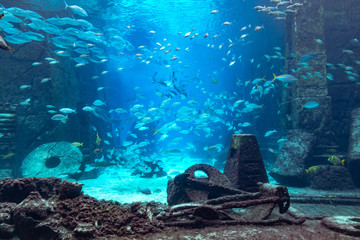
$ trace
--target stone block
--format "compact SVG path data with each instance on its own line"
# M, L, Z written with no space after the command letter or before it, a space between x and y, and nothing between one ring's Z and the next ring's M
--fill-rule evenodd
M229 179L236 188L242 190L252 192L258 191L257 182L268 183L268 180L262 157L260 151L258 143L255 135L247 134L236 134L232 136L231 144L228 153L227 159L224 170L224 173Z

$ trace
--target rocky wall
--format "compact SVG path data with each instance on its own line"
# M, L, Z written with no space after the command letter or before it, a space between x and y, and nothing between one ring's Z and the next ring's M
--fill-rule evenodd
M340 146L340 151L347 152L351 118L350 115L352 110L360 106L360 92L359 77L354 81L349 80L346 69L337 64L343 64L354 69L350 72L360 72L360 65L356 64L355 60L360 60L360 45L351 40L360 37L359 31L360 27L360 6L358 0L349 0L341 1L341 5L338 0L326 0L324 3L324 35L325 39L324 43L326 50L327 58L327 62L333 64L336 69L330 66L327 67L327 72L334 76L334 80L327 80L328 84L329 96L331 96L332 112L332 120L333 118L332 130L335 134L335 144ZM347 53L343 50L350 50L354 53Z
M68 123L64 124L59 121L53 121L46 105L54 105L57 109L65 107L76 109L77 104L80 100L79 94L78 83L70 61L61 61L52 65L44 58L49 57L54 57L55 54L51 52L45 42L32 42L26 44L16 45L12 45L15 50L14 54L2 50L0 70L0 102L17 105L17 131L15 152L16 160L16 164L12 164L17 170L20 163L28 153L41 144L52 141L80 141L80 133L81 126L75 114L70 114ZM42 78L51 78L51 80L45 83L41 83ZM19 89L23 85L31 85L31 87L26 89ZM42 62L37 66L32 66L33 62ZM25 106L26 99L30 99L29 104ZM19 173L15 171L15 175L10 177L19 176Z

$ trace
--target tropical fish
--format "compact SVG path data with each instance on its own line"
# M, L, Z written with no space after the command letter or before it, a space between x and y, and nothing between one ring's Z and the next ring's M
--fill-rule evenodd
M270 130L272 131L267 131L264 136L265 137L267 137L277 132L276 130Z
M323 44L323 41L320 39L316 39L315 41L319 44Z
M66 124L66 123L68 119L68 115L58 114L57 114L53 116L52 115L51 119L56 121L60 121L65 124Z
M0 20L3 16L4 18L4 13L3 13L0 15Z
M39 82L44 83L45 83L51 80L51 78L44 78Z
M24 89L31 88L31 85L23 85L19 87L19 89L24 90Z
M308 62L309 61L314 58L319 58L319 56L314 54L306 54L304 55L300 58L299 62L304 63Z
M9 50L11 53L14 52L14 49L10 47L7 41L1 36L0 37L0 48L5 50Z
M33 61L32 66L37 66L43 64L40 62L34 62Z
M274 77L272 81L272 82L276 80L277 79L282 82L289 83L290 83L294 82L298 80L295 76L289 74L285 74L278 76L276 76L273 72Z
M15 153L11 152L12 153L9 153L5 155L2 156L2 159L7 159L12 157L15 156Z
M105 103L100 100L95 100L93 103L94 106L98 106L107 105Z
M103 150L99 148L95 148L93 151L94 155L95 154L99 153Z
M99 136L98 131L96 134L97 139L96 137L96 144L99 145L100 145L101 141L101 140Z
M62 113L68 114L69 113L76 113L76 110L75 110L68 108L61 108L59 111Z
M302 104L302 108L301 110L304 108L311 109L315 108L319 106L319 103L315 101L310 101L308 102L303 105Z
M95 111L95 108L88 106L86 106L81 109L84 111L86 111L90 112Z
M309 169L305 169L306 173L313 173L317 172L317 171L319 168L319 166L313 166L311 167L307 168Z
M65 5L65 9L70 8L75 14L85 17L89 16L88 15L88 13L82 8L76 5L69 5L65 2L67 1L64 1Z
M78 147L83 147L83 142L79 143L81 142L75 142L71 143L73 146Z
M344 166L345 159L343 159L341 160L340 158L333 155L332 156L328 158L328 161L335 165L340 165Z
M264 28L263 24L262 26L256 26L254 30L255 31L259 31Z

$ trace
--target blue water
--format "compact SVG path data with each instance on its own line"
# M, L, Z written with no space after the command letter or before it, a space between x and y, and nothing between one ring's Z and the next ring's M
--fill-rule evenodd
M91 54L89 62L85 55L82 61L72 47L66 46L55 47L52 39L59 36L38 31L46 36L47 46L52 53L56 50L64 50L70 52L71 57L60 57L60 61L69 62L75 66L81 60L85 65L74 68L79 81L81 106L91 106L95 100L101 100L106 106L96 106L95 120L89 124L100 136L105 159L118 158L122 156L106 155L105 151L117 148L139 158L160 158L174 152L180 155L206 159L226 154L233 133L256 133L261 145L265 149L270 140L264 137L265 132L278 128L279 84L274 84L267 94L251 93L260 89L263 82L258 85L250 83L257 78L264 78L268 81L272 79L272 73L281 74L284 60L280 58L268 60L265 56L285 55L284 46L285 33L283 21L274 21L272 16L261 14L253 8L258 5L264 5L269 1L229 0L224 1L156 0L142 1L68 1L68 5L79 5L90 15L86 17L77 15L64 5L63 1L19 1L16 6L40 13L45 18L66 18L85 19L95 27L73 27L82 32L90 32L90 42L104 51L96 54L92 52L93 46L89 46ZM28 25L33 21L24 18L24 25L17 27L29 30ZM243 110L247 104L252 104L257 108L248 111ZM7 1L3 3L5 8L12 7L14 3ZM127 113L116 113L117 108L123 108ZM184 118L180 111L186 108L188 112ZM109 126L104 129L101 123L104 119ZM256 26L264 26L260 31L254 31ZM71 26L57 26L63 30ZM81 33L75 36L83 41ZM280 135L270 141L274 144ZM236 101L242 102L234 107ZM214 9L217 13L211 14ZM103 90L97 91L100 86Z
M130 42L135 48L124 49L124 56L116 56L112 62L107 63L106 69L114 70L121 67L122 71L114 71L106 77L106 92L109 108L114 109L120 107L127 110L136 104L143 104L145 109L160 107L162 101L167 100L166 96L159 97L158 93L165 95L171 90L177 92L171 87L165 87L153 82L152 76L156 73L155 81L170 81L174 78L188 96L184 99L177 95L171 97L169 104L164 109L166 113L157 121L146 125L150 128L141 132L134 130L135 123L142 122L130 115L112 114L113 118L123 120L119 125L114 124L113 129L122 129L119 137L114 139L115 146L119 146L125 141L135 141L148 140L152 141L152 150L162 152L176 148L180 149L188 142L194 143L195 147L201 152L205 146L210 146L221 143L227 147L234 129L228 130L229 127L219 123L210 123L209 127L213 129L210 136L205 137L206 133L200 131L196 134L183 135L176 131L171 131L166 141L159 141L161 134L153 135L153 128L158 128L167 123L177 121L176 110L183 106L188 106L187 102L192 99L200 104L195 107L199 114L204 113L208 110L204 105L205 100L209 100L214 103L213 109L220 109L233 104L238 99L251 100L249 93L251 89L244 86L246 81L265 76L270 79L272 72L280 73L282 65L281 61L274 64L272 71L263 54L271 54L275 46L283 47L284 35L282 23L270 21L270 17L261 15L254 10L255 2L245 1L145 1L140 4L136 1L123 1L99 15L105 20L106 28L110 27L120 29L123 38ZM249 114L243 114L240 119L235 119L235 114L225 109L226 115L221 116L222 121L233 123L248 121L266 114L267 109L265 106L263 111ZM259 132L263 134L266 130L276 126L276 122L265 120ZM135 58L135 53L144 54L148 57L153 56L149 64L145 64ZM164 50L152 53L153 48L158 48L157 42L163 46L172 44ZM178 137L182 138L178 145L172 146L166 145L173 139ZM181 129L189 129L195 126L191 123L179 125ZM215 95L224 92L228 93L223 99L215 99ZM254 27L264 25L264 30L254 33ZM129 136L129 132L138 134L139 139L134 139ZM246 33L250 34L243 41L239 39L241 35ZM118 50L108 49L108 53L116 55ZM170 106L175 102L182 103L175 109ZM252 127L242 130L248 133L254 133ZM169 59L175 54L179 59L173 62ZM193 32L189 37L183 38L186 32ZM146 52L141 49L137 49L138 46L146 46ZM215 14L209 14L213 9L220 10ZM241 33L240 29L245 26L249 29ZM237 62L229 67L232 58ZM226 21L230 21L232 25L222 25ZM209 38L202 38L205 33L209 34ZM235 44L229 49L230 40ZM172 50L167 54L162 53L168 49ZM212 80L216 80L218 84L211 84ZM195 33L200 34L190 40ZM220 37L212 39L213 34ZM219 44L224 45L219 51ZM178 47L181 51L173 51ZM262 100L255 103L263 104ZM125 26L132 26L128 30ZM139 90L133 89L140 86ZM164 67L169 64L169 68Z

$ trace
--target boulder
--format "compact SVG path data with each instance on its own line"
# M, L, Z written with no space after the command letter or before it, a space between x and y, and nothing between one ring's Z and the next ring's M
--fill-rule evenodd
M313 134L305 132L301 130L293 130L289 132L287 137L288 141L285 142L270 172L270 174L274 179L280 183L285 185L296 186L306 186L307 184L305 173L305 161L309 158L314 140L316 139Z
M76 173L80 166L83 158L81 151L77 147L73 146L70 142L51 142L40 146L30 153L24 160L21 167L23 177L67 177L72 175Z
M355 187L348 169L342 166L328 165L320 165L315 171L308 174L310 179L310 185L312 188L324 190L343 190L354 189Z

